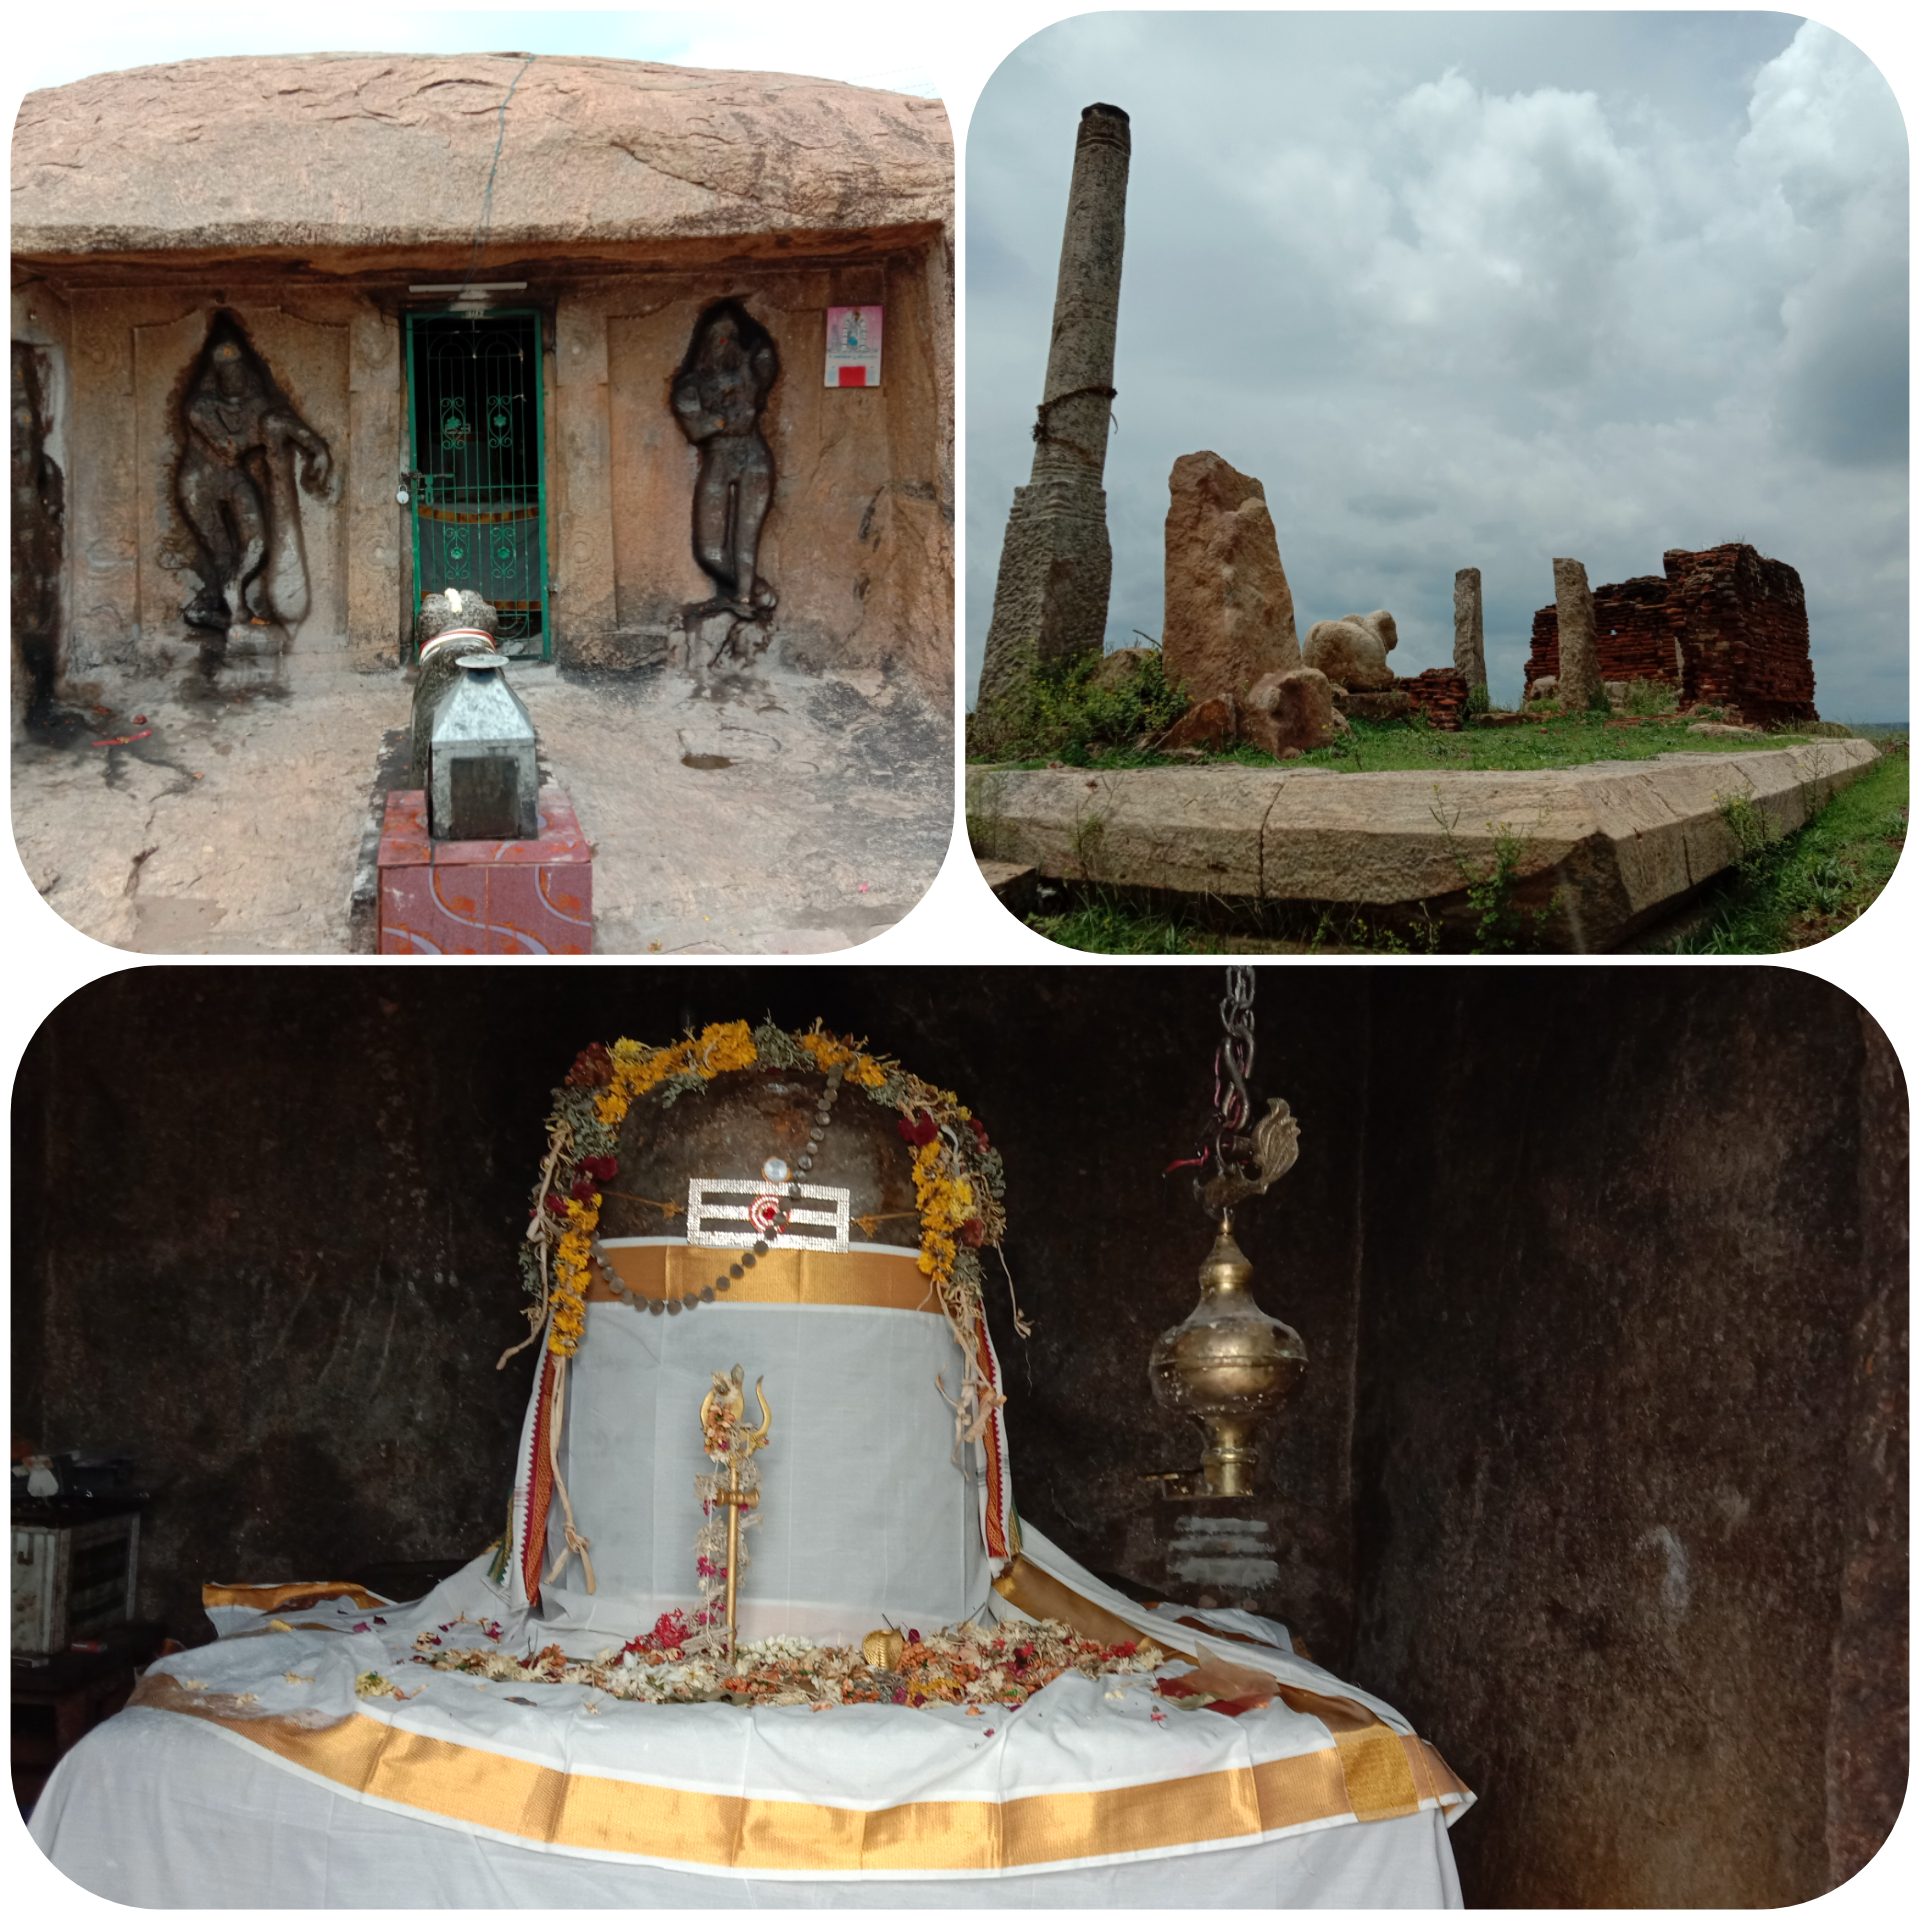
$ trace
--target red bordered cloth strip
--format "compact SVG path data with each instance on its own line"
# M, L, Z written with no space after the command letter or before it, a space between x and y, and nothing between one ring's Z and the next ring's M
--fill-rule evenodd
M545 1350L531 1425L522 1514L522 1536L517 1545L524 1590L529 1607L538 1604L545 1549L548 1517L553 1493L553 1470L549 1434L553 1395L559 1373L555 1354Z
M1012 1496L1008 1446L1002 1405L998 1404L1002 1391L1002 1375L983 1315L978 1321L978 1359L996 1402L990 1413L983 1436L986 1465L986 1491L982 1518L985 1548L990 1558L997 1561L1011 1558L1020 1548L1020 1527Z

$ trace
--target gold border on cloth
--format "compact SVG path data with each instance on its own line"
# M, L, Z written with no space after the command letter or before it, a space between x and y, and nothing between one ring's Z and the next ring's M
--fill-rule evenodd
M1171 1658L1180 1657L1149 1635L1063 1583L1022 1555L1016 1555L992 1584L995 1591L1032 1619L1057 1619L1078 1634L1106 1645L1133 1643L1142 1651L1157 1651Z
M1334 1737L1353 1813L1362 1822L1404 1815L1416 1809L1424 1793L1410 1758L1415 1748L1362 1703L1276 1681L1275 1694L1292 1710L1320 1718ZM992 1583L995 1591L1031 1617L1059 1619L1078 1633L1109 1644L1131 1639L1144 1649L1169 1650L1023 1557L1018 1555ZM1425 1794L1436 1797L1430 1775ZM1208 1657L1204 1645L1196 1659Z
M875 1307L941 1314L929 1280L910 1255L855 1249L842 1253L802 1249L777 1249L760 1256L713 1304L730 1302ZM624 1246L601 1244L600 1257L633 1293L648 1299L678 1298L707 1286L741 1259L737 1251L672 1244ZM618 1301L605 1279L595 1272L584 1295L589 1303Z
M312 1581L270 1585L204 1584L202 1590L202 1607L233 1606L268 1612L280 1610L303 1610L325 1599L352 1600L361 1611L372 1611L394 1603L375 1595L357 1583Z
M1040 1793L1007 1801L935 1800L864 1810L683 1789L583 1775L417 1733L356 1713L326 1728L300 1727L283 1716L219 1720L227 1730L357 1794L539 1844L747 1872L986 1872L1016 1870L1199 1844L1254 1840L1312 1822L1385 1817L1354 1805L1346 1756L1332 1749L1129 1787ZM1402 1769L1429 1761L1414 1736L1400 1736ZM156 1687L140 1704L169 1709L168 1689ZM1435 1755L1429 1778L1451 1777ZM205 1720L182 1699L174 1709Z

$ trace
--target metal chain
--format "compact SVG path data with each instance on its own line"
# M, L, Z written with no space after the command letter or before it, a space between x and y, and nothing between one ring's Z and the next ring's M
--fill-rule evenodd
M1215 1052L1213 1107L1210 1126L1203 1134L1192 1157L1172 1162L1166 1172L1193 1166L1201 1170L1193 1182L1197 1197L1211 1178L1225 1173L1245 1160L1245 1129L1252 1103L1247 1083L1254 1063L1254 968L1237 965L1226 970L1226 994L1219 1006L1223 1034Z
M1215 1054L1214 1119L1211 1150L1217 1172L1224 1174L1239 1156L1252 1103L1247 1084L1254 1062L1254 969L1248 965L1227 968L1226 994L1219 1006L1224 1035Z

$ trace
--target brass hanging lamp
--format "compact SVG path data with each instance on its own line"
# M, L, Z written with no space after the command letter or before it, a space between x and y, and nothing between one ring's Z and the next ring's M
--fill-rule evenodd
M1285 1403L1308 1362L1305 1344L1293 1328L1261 1311L1248 1290L1253 1267L1232 1237L1233 1208L1263 1193L1296 1162L1299 1130L1284 1099L1271 1099L1266 1113L1248 1130L1251 1101L1245 1081L1253 1062L1253 969L1228 968L1228 990L1220 1008L1224 1031L1215 1059L1215 1098L1211 1129L1197 1156L1174 1166L1198 1166L1194 1195L1218 1228L1212 1247L1199 1267L1200 1301L1183 1322L1159 1335L1149 1361L1149 1381L1158 1404L1199 1420L1207 1437L1198 1479L1190 1472L1154 1476L1172 1497L1251 1498L1259 1457L1255 1439L1258 1423Z

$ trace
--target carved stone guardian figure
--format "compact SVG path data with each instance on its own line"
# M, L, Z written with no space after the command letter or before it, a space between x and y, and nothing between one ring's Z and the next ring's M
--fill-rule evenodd
M65 493L63 470L48 451L50 366L44 350L17 340L11 350L12 591L13 687L16 720L42 711L53 689L60 625L60 583L64 553Z
M717 589L715 597L686 609L691 620L726 611L738 622L763 622L778 603L772 586L757 571L758 549L776 478L773 454L758 425L779 374L778 353L771 335L736 300L724 300L702 314L671 390L671 405L680 429L701 454L694 490L692 524L694 555Z
M181 406L182 450L176 472L175 495L195 545L201 589L182 610L188 624L238 637L252 624L295 627L308 611L310 599L297 491L324 500L333 473L330 449L287 399L233 314L215 314L204 347L187 380Z

